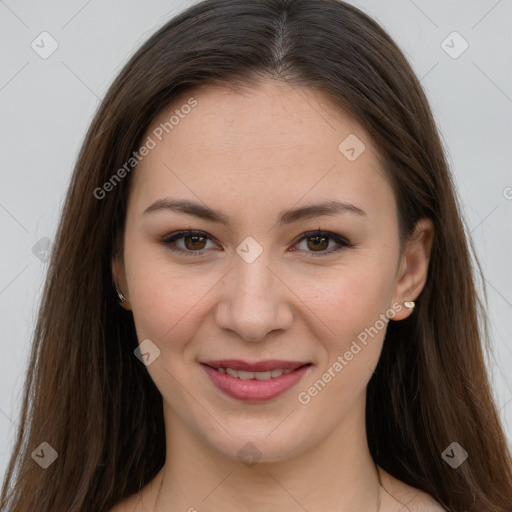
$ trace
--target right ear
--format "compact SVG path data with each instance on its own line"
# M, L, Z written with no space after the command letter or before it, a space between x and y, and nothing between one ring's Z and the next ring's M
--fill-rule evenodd
M127 310L131 310L127 285L126 275L123 260L121 255L117 254L112 259L112 266L111 266L113 281L117 291L121 293L126 299L125 301L119 300L120 306Z

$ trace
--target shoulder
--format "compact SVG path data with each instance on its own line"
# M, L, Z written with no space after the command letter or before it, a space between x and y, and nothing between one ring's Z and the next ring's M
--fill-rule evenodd
M383 488L381 491L381 497L383 510L395 511L403 510L404 505L406 510L413 512L446 512L446 509L439 504L433 497L421 490L413 487L399 480L379 467L379 471ZM388 508L383 508L385 504Z

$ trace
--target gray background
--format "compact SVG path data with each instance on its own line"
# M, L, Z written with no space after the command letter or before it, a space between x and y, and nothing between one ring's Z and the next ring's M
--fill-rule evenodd
M0 234L2 250L0 273L0 328L1 332L0 407L0 469L4 472L12 444L32 332L46 269L44 238L53 239L69 178L86 130L99 103L112 80L135 49L173 15L194 2L186 1L82 0L37 2L33 0L0 0L0 29L2 64L0 68L0 93L2 154L0 200ZM510 441L512 437L512 343L509 338L512 327L512 174L510 170L512 139L512 0L434 0L352 1L384 26L405 52L425 88L445 144L463 206L466 224L483 267L489 295L489 314L495 353L488 365L499 410ZM58 44L57 50L44 60L32 47L32 43L41 52L51 49L50 37L39 35L46 30ZM40 250L34 254L33 247L39 243Z

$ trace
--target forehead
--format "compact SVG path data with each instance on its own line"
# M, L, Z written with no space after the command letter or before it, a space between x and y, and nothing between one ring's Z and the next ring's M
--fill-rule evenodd
M260 81L254 86L236 90L228 85L204 86L181 97L159 114L147 132L162 131L164 145L199 155L204 153L224 151L257 152L264 148L268 156L278 156L288 148L296 152L308 154L315 148L314 157L318 157L318 151L332 149L337 156L339 137L357 133L361 139L367 139L362 128L325 94L303 86L297 86L269 79ZM197 103L195 107L187 108L192 98Z
M140 207L165 195L184 196L220 205L228 200L245 208L268 206L280 211L283 205L322 198L351 198L355 203L367 201L368 197L379 195L384 199L393 201L392 192L379 165L377 152L362 127L323 94L310 88L294 86L268 79L253 87L236 90L227 86L207 86L185 94L158 115L145 134L144 139L151 138L155 145L139 163L134 174L134 200Z

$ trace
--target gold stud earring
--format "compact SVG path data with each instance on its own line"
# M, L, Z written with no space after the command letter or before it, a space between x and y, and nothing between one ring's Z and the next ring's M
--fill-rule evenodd
M409 311L413 311L415 307L415 302L413 301L405 301L404 304L405 308Z

